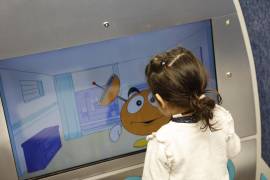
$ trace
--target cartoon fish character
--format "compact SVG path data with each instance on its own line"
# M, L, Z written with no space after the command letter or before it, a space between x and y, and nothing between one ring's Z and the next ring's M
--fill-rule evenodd
M131 133L143 136L148 135L156 131L163 125L169 122L170 118L163 115L161 113L156 106L158 105L150 90L146 89L141 91L135 87L131 87L128 92L128 100L118 95L120 91L120 81L117 75L113 74L109 80L105 88L99 85L95 81L93 84L105 90L100 101L100 104L105 106L111 104L116 97L124 101L120 114L120 118L124 128ZM147 143L144 137L135 142L133 146L138 148L145 147Z
M158 130L161 126L169 122L169 118L161 114L159 110L157 108L157 103L151 92L148 89L140 91L137 88L133 87L129 89L128 95L128 100L123 104L120 115L122 123L125 129L126 129L130 132L137 135L147 135Z

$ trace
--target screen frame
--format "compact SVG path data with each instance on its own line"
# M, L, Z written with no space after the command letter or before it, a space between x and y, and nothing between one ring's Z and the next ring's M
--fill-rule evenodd
M103 163L107 161L112 161L118 159L124 158L125 157L132 156L139 153L144 153L145 151L145 149L141 150L135 151L121 155L116 156L100 160L72 167L52 172L42 175L37 175L37 176L22 178L25 179L37 179L46 178L52 176L59 175L57 174L65 173L71 171L75 171L79 169L88 167L93 166L94 166L97 164ZM208 33L208 30L210 35L212 36L207 36L210 42L208 47L209 55L212 63L213 60L213 66L215 63L213 48L213 33L211 22L212 21L208 19L206 20L202 20L205 21L209 21L210 27L207 31L207 35ZM181 25L176 25L163 29L159 29L156 31L161 31L172 28L174 28L177 26L186 25L188 24L179 24ZM212 72L215 83L216 87L217 85L216 70L214 67L213 72L214 72L213 74ZM8 112L5 105L5 97L3 97L4 115L6 111L7 112ZM198 22L194 22L190 23L196 25L196 23L201 23L203 21L199 21ZM8 61L9 59L5 60ZM156 32L154 31L153 31L154 33ZM8 115L8 113L5 114Z
M109 161L104 162L102 160L97 164L89 166L87 164L79 167L75 169L71 168L67 171L55 174L55 172L48 177L42 176L38 176L34 179L41 178L51 179L53 180L83 178L91 177L105 173L110 172L121 169L121 168L130 167L137 165L142 165L144 158L145 152L136 152L138 153L127 154L123 156L117 156L117 158L109 158ZM0 167L5 171L3 175L4 179L18 179L16 169L11 146L4 114L3 108L4 107L0 106L0 138L1 138L0 142L1 148L6 150L2 155L4 156L0 158ZM224 16L217 17L213 15L209 17L215 21L213 24L212 30L214 34L213 42L214 54L214 59L216 63L216 67L217 87L221 87L218 85L228 80L223 75L224 70L220 63L218 65L217 61L223 61L216 52L220 50L216 46L217 44L223 42L216 42L215 37L216 32L217 34L217 22L222 22L224 25L224 20L231 15L224 14ZM249 96L249 100L254 98L254 93L256 97L256 92L249 88L248 92ZM225 106L228 106L228 108L233 110L235 106L231 106L232 103L230 99L229 101L225 102ZM229 86L222 90L222 95L228 95L229 91L228 90ZM180 21L170 22L170 25L187 23L186 21L178 22ZM201 16L198 18L193 18L192 21L202 20L207 18L205 16ZM250 76L254 77L254 74L250 74L249 66L245 73L250 77ZM251 57L247 57L245 63L251 66L249 62ZM245 97L241 96L237 99L245 102ZM250 116L254 116L256 110L249 112ZM254 82L249 81L249 85L254 88ZM233 10L233 15L236 15L235 10ZM229 35L224 34L224 38ZM165 25L161 23L161 27ZM243 114L247 112L239 112ZM166 23L165 26L169 26ZM137 32L138 34L141 30ZM111 37L112 39L115 35ZM145 29L142 31L146 31ZM122 34L120 33L118 36Z
M92 169L92 166L95 170L95 167L93 166L100 164L106 164L106 162L119 162L116 160L120 159L124 159L128 157L137 156L135 155L140 154L144 155L146 150L147 149L140 149L142 150L137 150L132 152L103 159L75 166L68 168L63 169L52 172L27 178L22 178L25 179L31 179L35 180L36 179L49 178L52 176L56 176L60 174L68 173L70 171L75 171L79 169L83 169L87 168ZM212 23L211 19L203 20L204 21L209 21L210 25L209 32L209 34L211 34L209 46L209 50L207 50L211 53L209 55L210 59L214 66L215 66L215 58L214 47ZM215 86L218 87L217 80L217 75L216 68L214 68L213 71L214 72L213 74L212 72L215 83ZM4 105L6 103L5 101L5 97L2 97L3 100L4 114L7 115L8 110L6 109L4 109L8 107ZM168 27L164 29L157 29L162 31L168 29L173 28L180 25L175 25L177 26ZM199 21L197 22L191 22L195 24L203 21ZM179 24L182 25L187 25L185 24ZM9 59L5 60L8 61L8 60ZM90 171L92 170L87 170ZM0 79L1 81L1 77Z

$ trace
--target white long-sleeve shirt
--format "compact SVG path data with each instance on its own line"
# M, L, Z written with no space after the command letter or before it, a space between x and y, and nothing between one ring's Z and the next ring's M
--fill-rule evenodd
M212 123L216 123L214 127L221 130L211 132L208 128L205 132L199 128L203 125L200 123L184 123L170 122L162 127L155 133L147 137L148 143L143 172L142 180L229 180L229 176L227 168L227 160L235 156L240 152L241 146L239 137L235 132L233 119L230 113L221 106L216 105L216 106L213 112L214 117L211 121Z

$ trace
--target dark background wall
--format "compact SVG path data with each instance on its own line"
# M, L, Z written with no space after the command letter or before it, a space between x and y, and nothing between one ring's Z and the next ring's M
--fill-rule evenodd
M270 0L240 0L240 2L249 34L255 62L257 78L258 84L259 96L260 102L261 114L262 144L262 156L266 163L270 166Z

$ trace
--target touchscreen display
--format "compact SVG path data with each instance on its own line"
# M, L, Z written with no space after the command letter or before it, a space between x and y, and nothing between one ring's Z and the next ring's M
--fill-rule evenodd
M157 54L178 46L182 46L192 51L204 64L207 68L210 75L209 88L216 89L216 78L212 39L211 20L207 20L198 22L171 27L152 32L148 32L84 45L3 60L0 61L0 90L18 175L19 179L27 179L91 163L91 165L98 161L130 153L139 152L146 147L145 136L156 130L163 124L167 123L169 119L163 117L157 109L157 105L148 89L145 79L144 72L145 67L151 57Z

